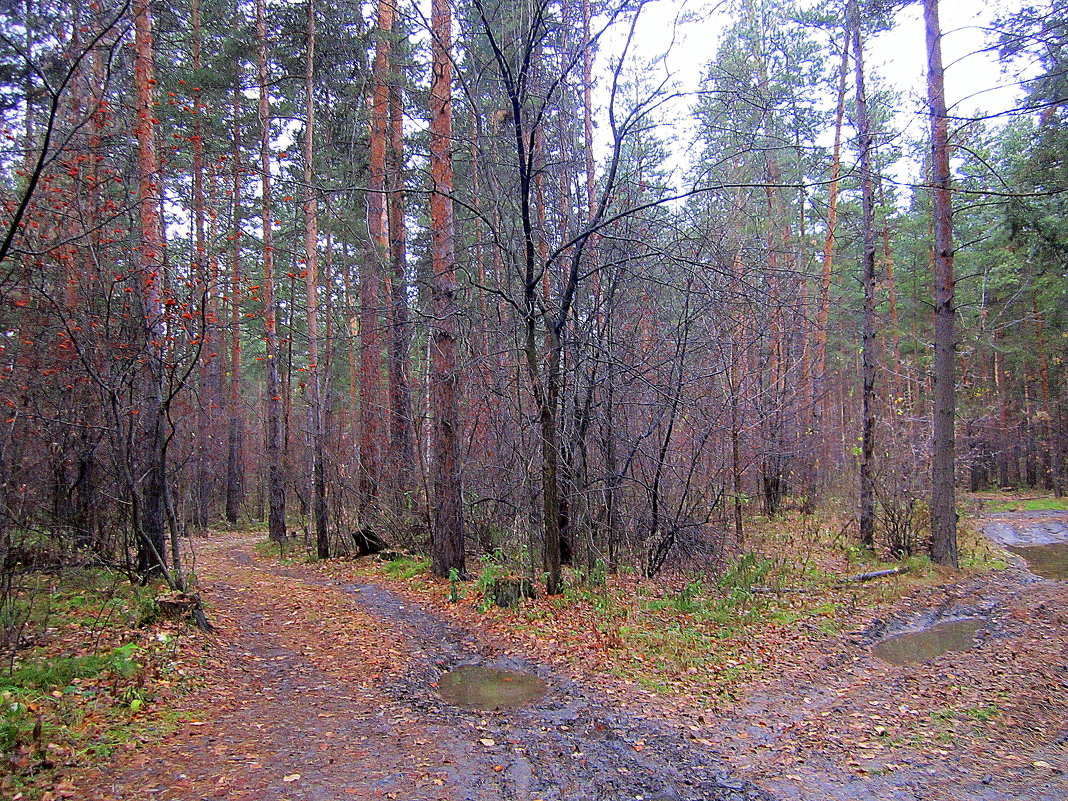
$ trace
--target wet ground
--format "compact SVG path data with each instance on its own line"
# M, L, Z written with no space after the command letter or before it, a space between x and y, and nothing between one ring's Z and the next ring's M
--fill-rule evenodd
M943 621L914 632L904 632L887 638L873 645L872 652L876 657L892 664L899 665L928 661L951 651L963 651L974 646L976 642L976 635L986 621L979 618L963 618L965 619Z
M818 653L784 668L780 676L760 676L738 705L703 719L698 736L709 739L737 770L781 798L793 801L877 799L936 801L1063 801L1068 798L1068 582L1047 580L1030 569L1023 552L1008 568L921 590L882 612L864 628L822 641ZM990 520L997 542L1021 548L1058 546L1062 536L1068 539L1068 513L1009 513Z
M990 539L1022 558L1030 571L1044 578L1058 580L1068 580L1068 512L1049 511L1045 512L1004 512L993 515L983 523L982 532Z
M647 801L765 801L773 797L734 775L709 747L694 741L686 728L655 720L596 689L480 643L473 636L380 586L342 583L323 576L309 566L285 567L253 556L251 537L214 542L201 554L199 568L219 631L206 690L187 725L163 742L123 756L106 774L81 778L78 797L111 801L230 799L334 801L349 799L500 801L642 800ZM529 675L545 696L503 711L481 711L444 700L439 685L444 674L466 665Z
M198 567L219 633L205 672L209 678L203 694L190 700L189 721L166 741L122 753L105 774L82 777L77 796L88 801L242 799L327 801L390 798L406 801L696 801L882 799L917 801L1065 801L1068 791L1068 582L1045 580L1018 563L1008 568L917 591L854 632L821 637L774 675L764 672L735 705L697 711L629 685L550 667L486 632L451 624L430 609L380 584L348 580L342 564L283 566L252 554L252 537L229 536L202 547ZM502 710L492 697L483 704L450 695L449 674L464 676L475 665L498 679L525 673L545 695ZM959 649L896 666L874 652L901 634L912 634L971 619ZM1016 547L1054 544L1064 518L998 517L999 530Z
M480 665L463 665L443 674L438 683L438 693L446 703L465 708L490 712L516 708L540 700L548 690L547 684L540 678L530 673L488 667Z

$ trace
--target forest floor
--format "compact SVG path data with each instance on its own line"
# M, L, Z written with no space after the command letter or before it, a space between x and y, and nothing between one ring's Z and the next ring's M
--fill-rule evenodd
M393 574L369 560L308 563L263 555L258 533L218 534L199 545L196 569L216 632L203 642L204 687L181 701L184 724L161 741L128 748L107 768L66 778L56 796L83 799L294 799L508 800L857 799L1017 799L1063 801L1068 791L1068 582L1041 579L1010 554L1003 569L946 573L889 594L857 585L838 628L776 611L780 624L733 634L743 650L761 654L759 666L734 670L724 691L713 697L694 689L711 683L711 666L696 662L673 675L668 663L630 653L626 618L614 631L582 617L583 599L530 601L515 610L488 609L467 599L450 604L448 582ZM435 690L444 670L472 663L536 673L548 686L544 699L510 711L478 712L446 704ZM874 657L869 646L891 634L965 616L981 620L975 646L912 665L896 666ZM1032 525L1068 522L1068 513L1017 513L993 521L1020 533ZM664 687L617 669L621 659L653 661L651 674L664 673Z

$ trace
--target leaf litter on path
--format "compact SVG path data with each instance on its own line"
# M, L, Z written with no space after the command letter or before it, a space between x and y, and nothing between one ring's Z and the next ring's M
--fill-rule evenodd
M231 534L208 543L198 556L198 570L219 629L204 670L212 677L201 696L189 699L189 715L204 725L184 727L166 740L122 755L105 772L79 776L78 790L86 801L137 799L274 799L399 798L407 801L610 798L661 797L738 801L771 798L747 782L733 778L714 754L675 728L620 708L594 687L587 687L485 642L481 636L382 586L353 584L344 574L344 565L284 565L252 556L252 538ZM431 685L446 670L466 662L538 673L550 689L545 701L504 712L480 712L445 704Z

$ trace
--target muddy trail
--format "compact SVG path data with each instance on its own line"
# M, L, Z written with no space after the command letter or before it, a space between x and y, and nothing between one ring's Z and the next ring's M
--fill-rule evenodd
M783 799L882 799L957 801L1063 801L1068 798L1068 582L1043 577L1050 555L1035 558L1028 545L1053 545L1054 559L1068 536L1068 513L1006 513L980 522L988 539L1009 547L1009 566L958 581L919 589L890 608L877 610L864 626L818 643L813 652L775 675L762 676L749 687L742 702L712 717L697 735L712 744L737 772ZM899 665L891 663L902 635L916 635L914 659ZM942 630L950 635L935 637L952 650L933 655L925 638Z
M252 535L222 535L200 546L197 569L217 630L204 665L205 690L187 699L187 721L168 739L123 753L105 773L82 777L75 797L91 799L401 799L622 801L918 799L922 801L1061 801L1068 797L1068 581L1046 579L1029 569L1024 552L1011 552L1009 567L918 589L887 608L873 608L860 625L841 634L820 636L757 676L734 704L717 710L688 708L684 700L656 696L632 684L565 665L554 655L552 643L512 639L456 606L413 594L406 584L350 570L344 562L287 565L254 554ZM448 672L467 664L526 673L544 683L545 696L519 708L485 712L445 703L437 687ZM963 625L954 650L895 665L879 650L891 637ZM1068 521L1061 515L998 517L988 537L1024 548Z
M609 799L749 801L773 798L748 782L733 777L708 746L695 742L688 729L657 721L595 689L479 642L474 636L383 587L335 580L306 565L284 566L253 554L254 539L248 535L220 538L201 548L197 567L217 631L206 666L206 689L189 699L188 720L166 740L122 754L111 768L76 781L77 797L88 799L307 799L311 801L390 798L410 801L446 799L459 801ZM434 688L445 670L475 663L538 675L548 688L542 700L512 710L481 712L445 704Z

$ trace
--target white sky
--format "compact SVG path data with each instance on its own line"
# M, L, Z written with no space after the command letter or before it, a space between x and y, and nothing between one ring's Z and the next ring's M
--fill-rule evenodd
M1013 77L1004 75L995 53L983 52L990 46L987 30L995 18L1018 10L1024 0L942 0L940 7L947 102L953 115L967 116L1005 110L1013 106L1019 93ZM654 64L648 72L660 76L671 72L683 92L696 91L707 64L714 57L723 29L730 20L721 9L729 5L725 0L652 0L642 12L636 55L650 61L666 53L661 63ZM866 44L867 71L880 83L897 89L903 96L896 123L909 139L921 139L925 135L926 69L925 38L921 4L917 2L897 13L894 29L870 39ZM692 135L692 125L682 104L674 117L677 134L685 143ZM687 147L676 147L677 171L685 167ZM675 24L684 15L690 15L689 20Z

